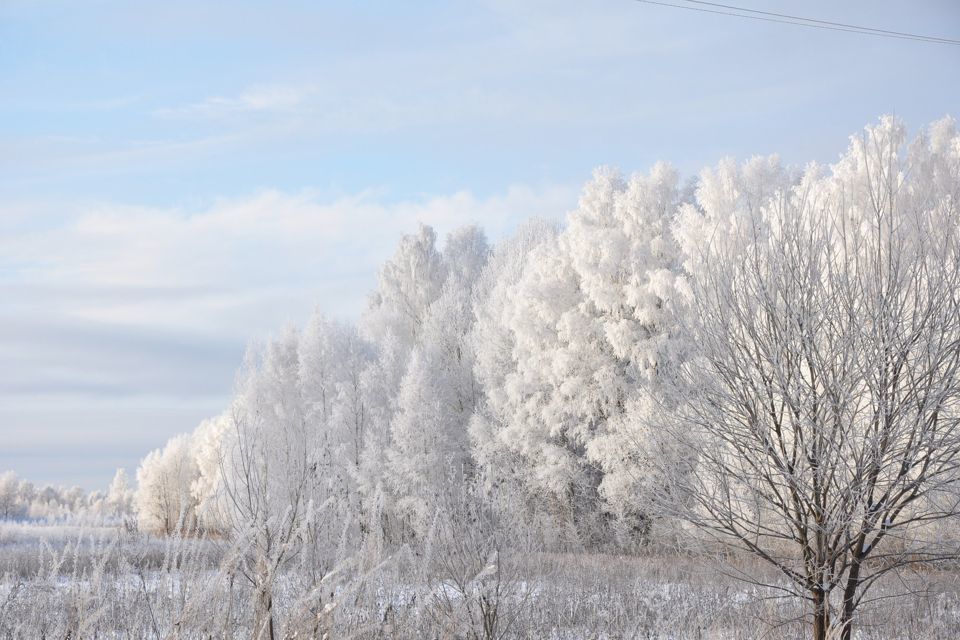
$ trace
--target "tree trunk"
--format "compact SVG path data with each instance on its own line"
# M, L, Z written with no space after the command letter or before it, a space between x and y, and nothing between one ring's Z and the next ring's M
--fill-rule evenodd
M233 628L233 615L232 611L233 607L234 589L234 581L235 577L231 570L229 574L228 583L228 591L226 607L226 613L224 621L223 636L224 640L234 637Z
M828 603L828 594L819 589L812 590L814 607L813 608L813 640L826 640L830 624L829 608Z
M272 595L269 589L262 587L258 589L255 612L254 627L254 638L257 640L275 640L272 610Z
M854 561L851 566L844 591L842 615L841 620L841 640L851 640L852 632L852 620L856 605L855 600L857 590L859 587L859 577L861 565L860 561Z

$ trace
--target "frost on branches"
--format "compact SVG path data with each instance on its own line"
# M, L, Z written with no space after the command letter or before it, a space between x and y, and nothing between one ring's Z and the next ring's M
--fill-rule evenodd
M776 569L808 607L817 637L850 636L855 612L876 579L910 562L947 559L957 510L960 445L960 138L951 119L936 122L909 144L902 124L885 117L852 139L848 151L833 166L783 167L775 156L721 161L683 189L677 172L664 163L628 178L609 168L596 171L563 226L533 220L491 246L478 227L461 228L442 239L426 225L400 240L356 326L316 313L303 331L288 329L250 352L233 401L224 413L145 457L137 475L136 509L142 529L162 533L197 529L253 539L249 570L267 611L273 575L320 537L362 540L383 549L435 541L439 508L459 491L483 500L483 519L507 518L533 530L542 545L627 546L656 539L659 528L753 554ZM15 482L0 477L0 510L23 509ZM121 480L106 501L120 510Z
M661 501L662 512L684 519L715 540L749 551L782 572L792 592L810 603L814 638L851 638L855 612L882 575L913 565L955 557L957 547L944 525L955 528L960 465L960 140L951 121L938 122L907 147L904 126L889 117L852 138L848 152L832 167L809 166L793 184L784 184L776 171L755 160L738 172L728 165L703 175L697 208L684 211L680 227L690 285L685 331L697 348L679 376L690 390L675 412L663 415L660 424L693 463L684 473L663 472L673 480Z

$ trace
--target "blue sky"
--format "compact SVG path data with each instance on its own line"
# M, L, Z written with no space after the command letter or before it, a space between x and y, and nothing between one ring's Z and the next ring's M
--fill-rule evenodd
M618 0L390 2L150 2L7 0L0 4L0 430L0 466L40 482L105 486L117 466L133 470L143 454L225 406L245 341L264 337L289 322L302 324L315 304L342 318L357 316L378 269L401 235L423 221L444 230L477 221L496 239L531 215L562 217L576 202L577 189L598 164L642 171L661 158L672 162L688 175L722 158L778 152L787 163L834 160L846 145L846 137L885 112L899 115L912 131L960 107L960 48L763 23ZM951 0L834 3L740 0L747 7L952 38L960 38L960 5Z

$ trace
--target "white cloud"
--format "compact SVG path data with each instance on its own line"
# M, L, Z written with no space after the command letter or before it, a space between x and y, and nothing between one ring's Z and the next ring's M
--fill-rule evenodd
M279 328L286 321L302 322L315 304L339 316L355 316L362 308L380 263L392 253L400 236L422 223L433 225L441 235L463 224L478 223L495 239L529 216L561 217L575 204L575 191L568 188L515 186L498 195L481 198L464 191L445 196L390 202L372 191L324 201L313 191L291 193L269 190L244 198L219 200L200 210L147 208L108 204L81 208L53 228L35 229L12 228L0 238L6 275L0 282L7 303L0 318L8 327L0 336L0 351L32 344L38 348L71 342L67 328L72 321L92 334L130 335L125 348L142 350L148 341L194 344L206 339L237 343ZM42 376L31 375L32 390L42 389ZM163 349L152 346L150 356L163 358ZM96 350L85 349L83 358L97 359Z
M155 110L153 114L160 117L175 118L185 117L218 118L229 115L269 112L289 112L299 109L316 92L316 88L310 86L275 85L271 86L253 86L233 97L213 96L196 103L178 107L168 107Z
M152 287L228 285L232 288L281 282L316 275L334 264L353 270L367 270L386 256L402 233L413 231L418 223L431 224L442 233L464 224L477 223L496 238L530 215L562 216L575 202L575 191L569 188L514 186L500 194L480 199L468 191L427 198L390 202L372 191L323 201L314 190L295 193L265 190L244 198L220 200L203 209L153 208L108 204L84 207L59 226L35 231L13 231L0 238L0 247L7 261L30 273L31 281L60 285ZM354 253L344 256L343 248L352 246Z

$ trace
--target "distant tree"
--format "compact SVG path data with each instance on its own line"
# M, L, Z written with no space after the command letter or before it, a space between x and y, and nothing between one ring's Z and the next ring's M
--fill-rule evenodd
M195 501L191 488L198 474L192 451L192 443L189 435L179 435L171 439L164 448L153 451L143 459L137 471L137 488L134 499L139 527L143 530L167 535L180 531L188 531L196 526Z
M37 494L36 486L28 480L24 479L19 482L17 491L21 511L24 512L29 508L29 506L35 498Z
M233 426L231 412L227 410L218 416L202 421L191 435L193 460L196 467L196 475L190 486L191 495L196 505L195 510L199 526L207 533L224 533L226 525L221 519L221 474L222 452L226 435Z
M15 472L11 471L0 473L0 518L5 519L10 519L18 516L20 507L19 494L19 481Z
M132 508L133 494L129 486L126 470L122 468L118 468L110 484L105 497L107 506L111 514L116 517L121 517L130 513Z

